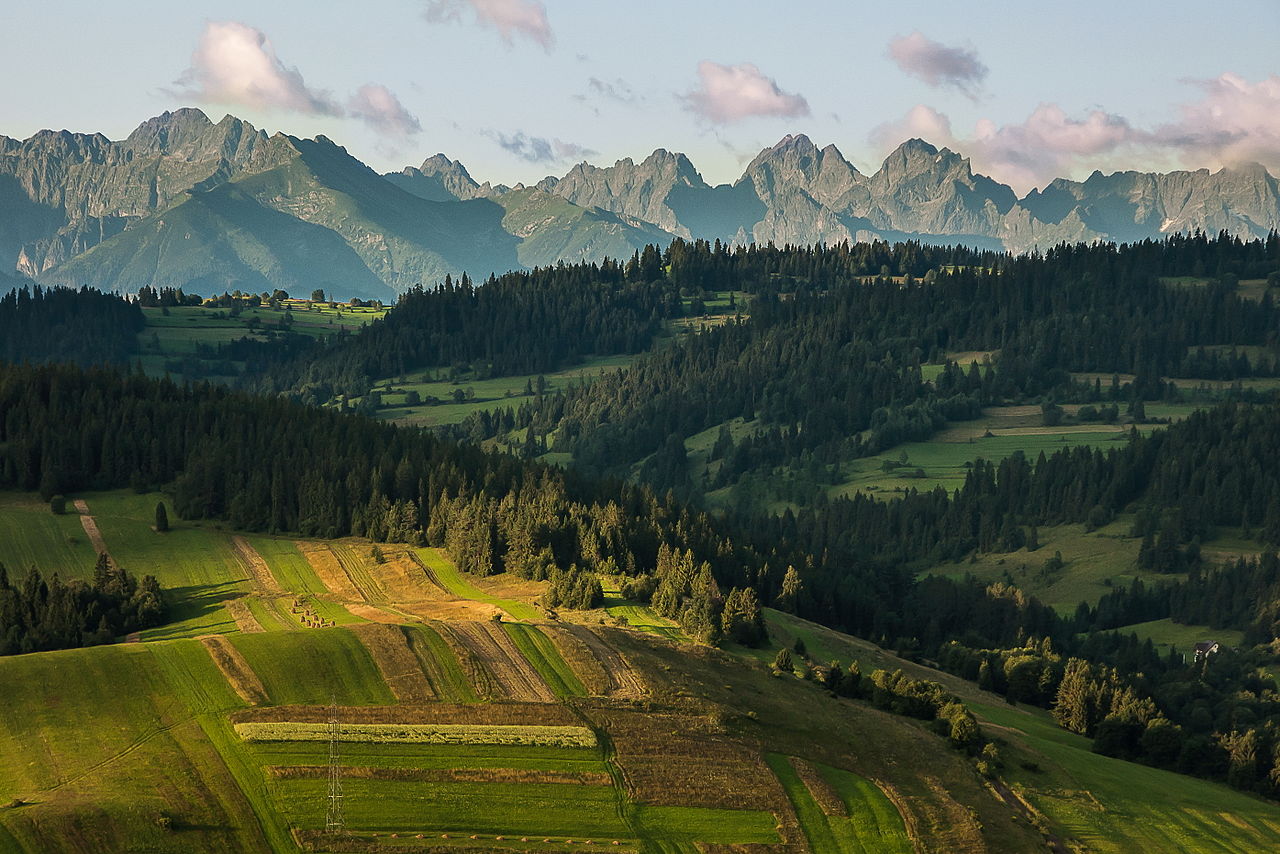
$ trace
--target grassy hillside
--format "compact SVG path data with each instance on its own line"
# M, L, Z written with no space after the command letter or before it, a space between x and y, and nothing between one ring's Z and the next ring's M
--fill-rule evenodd
M1036 713L1007 707L967 683L901 660L867 643L770 610L771 645L723 652L682 643L644 606L611 598L600 611L571 614L578 627L546 621L535 604L537 583L465 577L439 551L383 545L380 559L367 542L306 540L239 534L174 519L174 530L159 535L148 524L159 496L118 492L80 496L84 512L60 517L24 495L0 499L6 561L29 558L70 569L93 557L92 529L117 562L136 573L156 572L171 599L174 621L137 642L0 659L0 697L0 805L0 851L167 851L424 850L429 847L576 850L589 843L634 852L684 852L751 845L821 854L870 851L1042 851L1044 835L1105 850L1257 851L1280 845L1276 808L1222 787L1101 757ZM987 723L1005 755L1002 785L988 786L965 758L918 722L827 695L810 682L771 674L765 662L799 637L817 659L859 660L865 669L901 666L961 693ZM345 834L324 836L329 746L324 736L336 702Z

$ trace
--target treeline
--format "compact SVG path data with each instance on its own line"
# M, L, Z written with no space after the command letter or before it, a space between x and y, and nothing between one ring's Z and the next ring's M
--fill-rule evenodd
M37 569L31 568L17 584L12 582L4 566L0 563L0 656L86 646L111 642L115 638L161 624L165 616L161 590L155 577L148 575L139 581L123 569L111 564L105 555L100 555L91 582L61 580L56 574L46 579Z
M420 368L457 368L481 377L554 372L587 356L638 352L648 347L663 319L682 312L678 290L661 278L649 280L625 266L608 260L601 263L551 267L493 277L478 287L464 274L457 283L447 276L440 288L415 288L402 295L393 309L382 319L326 345L318 343L293 353L270 342L244 340L222 347L219 357L246 361L246 374L256 390L293 392L308 400L324 403L337 396L357 397L369 392L373 379L398 376Z
M45 288L33 286L15 289L0 297L0 360L12 362L76 362L82 364L125 364L137 349L137 334L143 330L145 320L139 307L116 296L91 289Z
M688 496L734 483L751 473L824 466L932 435L943 423L976 417L984 403L1055 400L1092 403L1153 399L1179 393L1160 378L1186 370L1204 378L1225 379L1274 373L1280 334L1280 313L1269 297L1255 303L1237 295L1232 277L1280 264L1280 237L1263 241L1181 236L1160 244L1067 246L1028 256L974 255L907 244L771 249L674 242L662 259L668 280L680 287L733 287L753 293L748 319L712 328L648 355L626 370L500 411L475 414L450 434L472 440L516 436L573 453L576 464L588 473L627 475L635 465L654 486ZM682 441L731 418L758 422L753 434L717 445L718 465L702 484L692 477ZM919 365L942 360L949 351L998 351L992 366L950 365L932 382L924 382ZM1208 265L1222 277L1205 286L1173 286L1162 280L1163 275L1186 274ZM1071 371L1136 375L1126 386L1074 382ZM901 279L875 273L874 260L887 272L905 271Z
M367 536L375 540L442 544L464 570L482 574L508 570L531 578L556 580L554 572L586 574L563 587L569 608L599 602L595 574L654 575L661 548L691 553L727 578L758 561L708 516L638 485L588 482L564 470L445 441L419 430L399 428L335 410L314 408L280 397L257 397L209 385L179 386L169 381L66 366L0 366L0 486L54 494L131 485L141 489L172 485L174 510L186 518L222 518L239 530L296 532L315 537ZM710 604L708 625L719 626L722 603Z

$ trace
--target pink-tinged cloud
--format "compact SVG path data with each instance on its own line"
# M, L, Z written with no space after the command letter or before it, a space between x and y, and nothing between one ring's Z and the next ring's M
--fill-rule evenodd
M946 45L928 38L917 30L909 35L895 38L889 42L888 53L901 70L935 88L950 86L960 91L971 98L975 98L989 71L974 51Z
M949 118L931 107L921 104L914 107L899 120L880 124L870 132L870 140L878 147L889 149L908 139L918 138L941 145L947 145L954 141Z
M372 128L393 137L405 138L420 132L422 128L417 118L404 107L394 93L382 85L369 83L361 86L348 100L347 109L350 115L363 121Z
M1280 168L1280 76L1274 74L1254 84L1233 73L1225 73L1215 79L1196 82L1203 92L1202 99L1182 105L1180 120L1158 128L1151 136L1157 144L1183 152L1185 160L1211 166L1228 166L1255 161L1276 170Z
M241 106L270 111L278 110L315 115L341 116L342 108L325 92L308 87L299 71L284 64L276 54L271 42L263 32L245 24L232 21L206 22L189 69L176 81L179 95L205 102Z
M1069 117L1057 104L1040 104L1024 123L998 126L986 119L978 121L971 144L973 157L979 167L1021 192L1043 185L1054 178L1073 173L1078 167L1110 154L1123 146L1141 143L1145 135L1135 129L1122 117L1099 110L1092 111L1080 119Z
M696 115L712 123L726 124L752 117L796 117L810 114L809 104L803 96L782 91L773 79L763 74L755 65L748 63L728 66L709 61L703 61L698 64L699 87L682 96L687 108Z
M477 24L497 30L503 40L508 46L512 45L517 37L527 38L541 45L545 50L550 51L554 43L554 36L549 23L545 6L538 0L427 0L425 13L428 20L434 22L456 22L461 20L463 10L470 9Z

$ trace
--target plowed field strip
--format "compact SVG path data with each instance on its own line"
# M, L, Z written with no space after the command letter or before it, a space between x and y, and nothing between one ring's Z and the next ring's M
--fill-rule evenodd
M404 632L400 627L375 623L369 623L352 627L351 631L356 634L370 654L392 692L400 702L419 703L437 699L437 694L423 672L418 658L408 646Z
M561 627L589 648L603 668L610 682L608 695L629 698L639 698L648 695L648 688L638 673L627 661L622 654L588 627L578 625L566 624Z
M553 702L555 697L551 689L519 651L500 626L491 622L457 622L449 624L440 624L487 674L489 682L499 696L519 700L541 702Z

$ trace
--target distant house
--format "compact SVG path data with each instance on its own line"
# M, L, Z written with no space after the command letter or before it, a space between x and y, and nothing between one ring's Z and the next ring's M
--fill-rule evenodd
M1205 659L1209 656L1219 651L1219 644L1215 640L1196 643L1194 647L1194 659L1197 663Z

